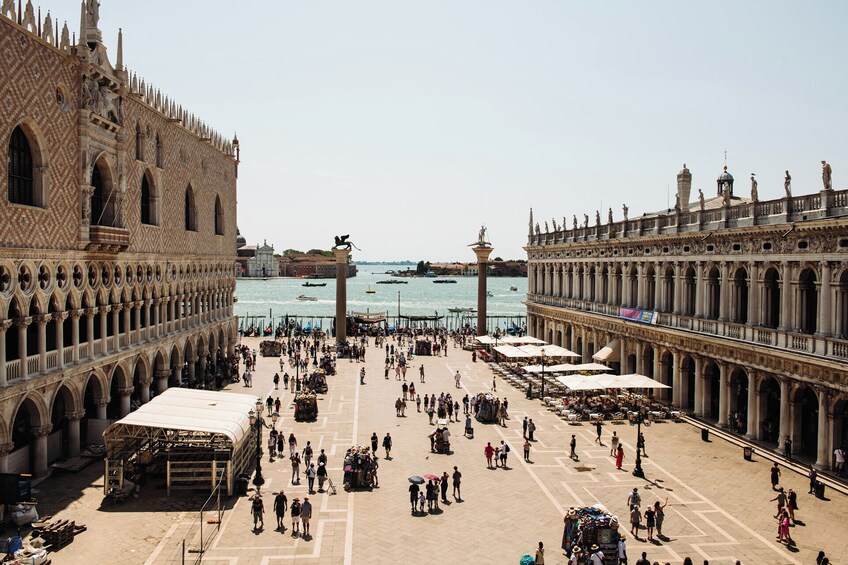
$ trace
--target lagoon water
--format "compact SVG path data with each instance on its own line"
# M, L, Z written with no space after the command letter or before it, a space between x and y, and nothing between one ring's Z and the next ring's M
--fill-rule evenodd
M419 277L398 279L384 273L389 270L406 270L408 266L390 265L360 265L357 276L347 280L348 312L384 312L394 318L398 313L398 297L401 315L432 315L436 313L451 317L448 308L476 308L477 277L439 277L456 280L456 284L434 284L432 278ZM302 287L306 279L284 278L271 278L267 280L255 279L238 279L235 294L237 298L234 308L235 314L244 319L253 316L264 316L267 322L269 314L277 320L284 315L308 318L312 316L333 316L335 312L335 300L336 284L334 279L316 279L309 282L328 284L324 287ZM522 302L526 299L527 277L488 277L487 287L493 296L488 298L487 307L489 316L526 316L526 308ZM408 281L408 284L375 284L380 280L389 279ZM298 301L298 295L314 296L318 301ZM375 290L373 294L365 293L368 288ZM510 291L510 286L518 287L518 291Z

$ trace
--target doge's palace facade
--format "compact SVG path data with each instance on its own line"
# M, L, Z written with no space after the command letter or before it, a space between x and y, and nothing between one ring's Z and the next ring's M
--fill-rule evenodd
M12 0L2 0L0 11L0 107L2 195L0 199L0 472L31 472L42 476L56 458L78 456L82 445L99 442L106 425L169 386L194 385L220 353L231 354L237 338L232 306L235 284L236 186L239 150L237 138L230 141L124 67L120 31L114 57L108 57L99 26L99 2L92 0L82 2L79 32L72 34L49 15L42 19L29 1L20 9Z
M544 229L530 220L528 240L528 328L531 334L580 353L585 361L593 359L609 363L623 374L638 371L672 387L659 393L673 405L735 432L777 447L789 436L798 455L824 469L832 464L833 450L848 441L848 191L829 188L829 169L823 190L793 197L788 171L782 199L759 201L757 183L752 178L751 199L733 195L733 176L725 170L717 180L717 196L690 201L692 175L684 165L677 178L677 203L674 208L629 219L625 205L622 220L613 221L613 213L596 212L594 221L563 218L563 225Z

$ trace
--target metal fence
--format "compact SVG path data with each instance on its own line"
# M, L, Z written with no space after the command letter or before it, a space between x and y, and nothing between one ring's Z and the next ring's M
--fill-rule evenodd
M164 557L153 561L157 565L199 565L216 537L220 531L223 515L222 497L226 495L226 474L221 474L216 486L198 511L192 512L193 519L189 522L184 522L177 524Z

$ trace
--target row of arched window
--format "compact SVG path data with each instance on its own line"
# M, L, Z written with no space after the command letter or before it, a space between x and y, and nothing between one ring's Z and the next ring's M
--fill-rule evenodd
M8 182L8 203L30 206L46 207L46 196L40 176L44 164L37 162L40 154L36 151L27 132L20 126L16 126L9 139ZM94 190L91 197L89 221L91 225L115 226L119 219L115 205L114 188L109 170L98 162L93 166L90 183ZM143 225L160 225L159 202L150 174L146 172L142 177L140 191L140 220ZM198 231L197 206L193 187L189 185L185 191L184 209L185 217L185 231ZM214 234L224 236L224 213L220 198L216 195L214 207ZM156 137L157 167L161 167L161 142L158 133ZM137 159L141 148L140 142L141 131L137 126Z
M142 131L140 124L136 124L135 145L135 159L141 161L145 161L145 135ZM155 152L154 159L156 167L162 169L164 168L164 153L163 146L160 135L157 133L155 136Z

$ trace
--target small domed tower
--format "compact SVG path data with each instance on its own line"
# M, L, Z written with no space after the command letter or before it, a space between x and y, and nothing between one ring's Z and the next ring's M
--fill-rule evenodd
M730 193L731 198L733 195L733 187L734 179L732 175L727 171L727 165L724 165L723 172L717 179L717 195L722 196L725 185L726 185Z
M237 227L236 247L239 248L243 247L247 244L246 239L240 232Z

